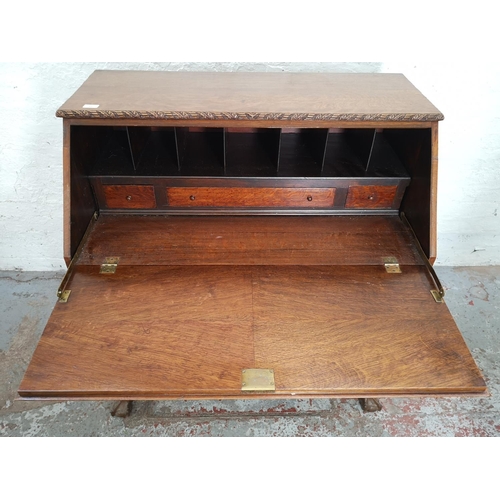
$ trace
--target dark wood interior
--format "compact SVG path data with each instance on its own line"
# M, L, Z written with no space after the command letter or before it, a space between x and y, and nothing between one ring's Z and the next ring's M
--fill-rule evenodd
M432 156L431 129L422 129L418 130L408 130L403 133L398 130L387 131L386 135L395 152L402 160L406 166L412 181L406 192L401 208L412 225L422 247L429 257L435 257L436 250L431 245L431 227L429 223L431 216L432 198L437 193L432 193L431 184L431 168L432 162L428 159Z
M72 251L71 255L66 255L67 261L73 255L77 248L93 215L98 209L97 204L88 175L88 165L95 164L97 155L102 147L102 141L100 136L95 128L81 128L67 127L65 130L65 139L68 143L68 152L72 167L70 171L69 179L66 180L69 184L71 210L70 211L70 243Z
M249 127L245 128L217 127L74 126L76 143L82 135L94 137L94 142L86 141L85 173L92 186L94 198L101 213L190 214L195 215L215 213L226 215L238 213L300 214L304 215L336 213L352 214L361 211L366 215L377 213L396 215L411 179L406 167L386 138L383 129L367 128L275 128ZM406 141L411 143L413 135L411 129L403 131ZM72 253L77 249L73 242Z
M95 145L86 145L97 159L87 161L87 174L94 176L107 175L225 177L380 177L408 177L408 172L388 142L382 129L243 128L173 127L101 127L88 127L96 137Z

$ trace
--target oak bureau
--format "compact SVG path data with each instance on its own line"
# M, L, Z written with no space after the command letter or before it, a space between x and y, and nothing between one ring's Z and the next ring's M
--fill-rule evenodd
M69 267L58 293L59 298L19 389L20 398L61 400L82 399L111 400L335 397L372 398L395 396L486 395L486 385L445 303L443 289L433 269L436 251L438 123L444 116L401 74L202 73L182 72L96 71L56 113L64 122L64 257Z

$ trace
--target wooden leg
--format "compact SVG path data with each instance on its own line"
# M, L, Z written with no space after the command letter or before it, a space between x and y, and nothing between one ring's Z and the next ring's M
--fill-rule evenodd
M132 408L132 401L119 401L115 406L111 412L111 415L115 417L124 418L130 415Z
M371 412L376 412L381 410L382 406L378 399L372 398L360 398L359 401L361 407L364 413Z

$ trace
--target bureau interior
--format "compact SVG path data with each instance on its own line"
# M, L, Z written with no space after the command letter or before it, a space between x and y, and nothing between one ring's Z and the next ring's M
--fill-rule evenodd
M431 153L431 128L251 128L116 126L94 126L72 125L70 129L71 175L71 247L73 252L81 238L92 213L134 215L251 215L397 215L404 210L425 250L429 256L429 229Z

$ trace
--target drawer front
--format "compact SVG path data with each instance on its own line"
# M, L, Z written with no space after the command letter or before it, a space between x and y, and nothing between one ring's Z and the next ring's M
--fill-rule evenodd
M182 187L174 187L166 189L169 206L176 207L257 207L322 208L332 207L335 195L335 188L221 188L199 187L194 188Z
M107 207L111 209L147 209L156 208L156 203L154 187L149 185L103 185L102 187Z
M392 208L398 187L397 185L389 186L367 185L368 186L356 185L354 186L349 186L345 207L353 209L388 209Z

